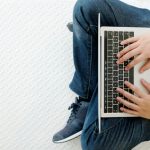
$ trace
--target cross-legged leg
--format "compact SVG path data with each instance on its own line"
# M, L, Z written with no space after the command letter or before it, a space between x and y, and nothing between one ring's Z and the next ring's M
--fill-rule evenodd
M150 27L150 12L149 10L137 8L126 4L118 0L78 0L75 6L74 11L74 30L73 28L74 36L74 59L76 70L74 77L70 85L71 89L75 92L83 97L87 97L90 93L92 96L89 107L85 122L83 131L81 139L82 145L83 150L98 150L103 149L122 150L126 150L130 149L136 145L140 142L144 140L148 140L150 137L150 135L146 134L150 131L150 121L145 119L139 118L118 118L102 119L102 133L98 134L97 130L98 122L97 123L98 115L97 108L98 94L98 90L97 81L98 77L97 73L98 63L98 50L97 46L98 36L97 37L98 32L97 28L98 24L98 13L101 13L101 26L123 26Z

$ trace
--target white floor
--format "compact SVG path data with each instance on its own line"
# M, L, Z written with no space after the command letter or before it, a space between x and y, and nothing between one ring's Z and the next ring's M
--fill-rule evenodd
M72 57L72 35L65 26L72 18L72 11L75 0L16 0L0 0L0 150L81 150L79 138L64 144L53 144L51 140L54 133L63 127L69 115L69 111L67 111L68 106L74 101L74 94L69 90L68 85L72 77L74 71ZM150 149L150 143L146 143L142 146L139 146L138 150L146 150ZM139 0L140 3L145 1ZM129 2L135 3L133 0Z

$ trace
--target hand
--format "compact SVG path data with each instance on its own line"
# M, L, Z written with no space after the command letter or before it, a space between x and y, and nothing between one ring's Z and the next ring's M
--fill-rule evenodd
M145 61L144 65L140 68L140 71L141 73L149 69L150 69L150 34L144 34L144 35L137 37L133 37L128 39L121 42L121 46L122 45L130 44L117 54L118 59L117 63L119 64L122 63L130 58L134 56L138 56L136 57L126 66L125 70L128 70L135 66L137 64L141 62L141 61Z
M136 95L133 95L128 92L123 90L124 89L118 88L117 87L117 91L127 98L129 101L122 99L124 98L118 97L117 96L117 101L121 103L127 107L129 108L125 108L121 107L120 110L127 113L134 115L135 115L148 119L150 119L150 87L150 83L149 83L143 79L141 81L142 85L146 88L149 93L149 94L143 93L143 91L142 91L138 88L132 84L127 81L125 81L125 85L131 89Z

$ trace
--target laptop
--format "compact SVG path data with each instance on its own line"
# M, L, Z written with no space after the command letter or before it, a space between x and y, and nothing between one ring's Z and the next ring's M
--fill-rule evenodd
M98 106L99 120L104 117L138 117L136 116L125 113L120 110L120 107L125 107L125 106L117 101L116 98L118 96L125 98L117 92L116 93L116 88L119 87L133 94L135 94L131 90L124 85L124 81L126 80L132 83L136 86L138 87L145 92L147 92L141 84L140 81L141 77L142 78L149 82L150 82L150 70L148 70L143 73L139 73L139 70L140 66L145 62L142 62L138 64L133 68L128 71L124 69L126 65L134 59L132 58L131 58L122 64L116 64L117 58L116 54L124 48L125 46L120 45L121 41L130 37L138 36L145 33L150 32L150 28L130 27L101 27L100 22L100 15L99 13L98 24L98 66L99 64L98 77L99 75L98 84L99 89L98 92L99 98L98 102Z

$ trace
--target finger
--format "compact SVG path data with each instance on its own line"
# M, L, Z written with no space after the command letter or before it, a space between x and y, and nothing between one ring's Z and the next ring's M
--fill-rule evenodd
M138 112L136 112L136 111L125 108L121 107L120 110L124 112L129 114L138 116Z
M140 68L140 72L142 73L147 70L150 69L150 60L146 62L145 62L143 66Z
M150 92L150 82L149 84L146 80L142 79L141 78L141 82L144 87Z
M138 96L142 98L146 96L145 95L139 88L127 81L125 81L125 85L133 91L134 91L134 93Z
M118 58L122 56L126 53L129 52L129 51L134 49L138 47L139 45L139 43L137 42L132 44L131 44L126 47L117 54L117 56Z
M139 37L133 37L129 38L121 42L121 45L123 45L135 42L139 40Z
M138 49L134 49L136 50L132 50L125 54L124 56L120 57L118 61L117 62L118 64L122 63L127 60L136 55L140 54L140 50Z
M120 88L117 88L117 91L124 96L133 102L137 104L139 104L139 98L136 96L132 94L131 94L128 92Z
M136 57L126 66L125 70L129 70L137 64L144 60L145 60L145 56L141 54L142 55L140 55Z
M135 104L121 98L122 97L117 97L117 100L124 105L129 108L133 110L134 110L138 111L139 109L139 107Z

